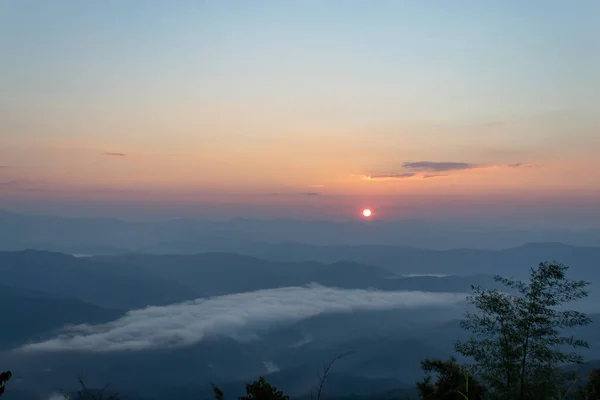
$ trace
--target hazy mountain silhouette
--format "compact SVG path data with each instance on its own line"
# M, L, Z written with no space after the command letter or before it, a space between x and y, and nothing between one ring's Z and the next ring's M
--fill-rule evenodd
M28 290L34 290L62 297L76 298L83 301L105 307L126 308L142 307L152 304L158 305L167 304L192 298L197 293L173 282L152 278L141 275L134 278L116 274L109 273L100 262L92 264L85 259L63 254L30 250L19 252L0 252L0 273L3 285Z
M164 305L205 296L211 296L290 286L302 286L314 283L326 286L353 289L375 288L385 290L415 290L439 292L467 292L473 282L490 284L491 278L483 275L464 277L453 276L445 277L424 276L411 278L399 276L383 268L364 265L352 262L336 262L330 265L314 262L284 262L266 261L252 257L223 253L208 253L196 255L145 255L137 254L118 256L76 257L58 253L27 250L20 252L0 252L0 271L3 275L3 284L25 289L36 290L64 297L71 297L104 307L137 308L149 305Z
M89 323L93 324L109 322L123 314L123 310L103 308L83 302L77 299L63 298L35 291L20 290L0 284L0 313L3 327L0 331L0 350L22 345L26 340L41 340L43 334L47 334L68 324L74 324Z
M62 251L69 253L88 253L83 249L95 247L95 254L111 254L124 251L137 251L167 253L196 253L210 251L218 251L246 253L256 246L284 242L293 242L316 245L372 245L405 246L435 249L464 248L462 247L496 249L516 246L528 242L557 242L585 246L600 246L600 230L572 230L526 229L482 226L471 223L403 220L397 221L358 221L352 222L306 221L279 219L264 220L246 219L235 219L227 221L175 220L164 222L130 222L113 219L91 219L25 215L0 211L0 250L22 250L28 248Z
M600 270L596 267L600 258L600 247L582 247L549 242L547 243L531 243L511 248L500 250L467 249L435 250L387 246L315 246L289 243L272 245L255 256L267 259L285 261L302 261L311 260L328 263L345 260L383 267L398 274L449 274L460 275L483 274L522 275L542 260L559 261L571 266L570 273L585 275L587 279L600 279Z

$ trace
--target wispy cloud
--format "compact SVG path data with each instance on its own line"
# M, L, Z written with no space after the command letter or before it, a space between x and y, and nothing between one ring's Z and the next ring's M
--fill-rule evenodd
M107 156L120 157L126 157L126 155L125 153L115 152L106 152L103 154Z
M520 163L514 163L512 164L507 164L506 167L511 168L539 168L542 166L538 165L531 165Z
M398 179L419 178L424 179L448 176L448 174L441 174L441 172L447 173L450 172L496 167L519 168L523 168L527 166L521 163L497 165L493 164L481 164L462 162L443 162L421 161L415 162L404 162L402 165L402 170L398 172L378 174L364 175L362 177L367 180L391 180Z
M20 181L14 180L10 180L6 181L0 181L0 189L16 187L20 185L21 183Z
M413 172L407 172L403 173L388 173L371 175L367 175L363 176L363 179L370 180L384 180L405 179L415 177L417 174Z
M322 194L319 192L310 191L308 192L273 192L266 194L269 196L319 196Z
M272 362L268 361L266 361L262 363L264 364L266 371L267 369L267 373L275 373L280 371L280 369L277 365Z
M423 177L421 178L425 179L441 177L449 176L446 174L425 174L421 176Z
M406 162L402 165L405 169L418 172L438 172L453 171L470 169L482 167L478 164L475 164L463 162L443 162L421 161L417 162Z
M161 307L148 307L144 309L130 311L121 318L109 323L100 325L80 325L65 328L56 338L39 343L29 344L17 350L27 352L83 351L92 352L109 352L185 346L193 345L210 337L226 336L241 341L255 339L258 334L275 325L291 324L317 315L358 311L397 309L413 309L423 307L446 307L455 306L463 301L467 294L405 291L345 290L314 285L303 287L289 287L248 292L197 300Z

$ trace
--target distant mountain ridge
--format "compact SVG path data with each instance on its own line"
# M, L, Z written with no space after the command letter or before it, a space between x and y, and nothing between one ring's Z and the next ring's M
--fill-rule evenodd
M2 315L2 324L4 328L0 330L0 351L24 344L24 340L40 339L39 334L46 334L67 324L98 323L104 323L115 319L124 314L125 310L102 308L77 299L58 296L30 290L20 290L0 284L0 315Z
M93 248L113 254L122 250L167 253L218 251L241 252L259 245L287 242L332 246L366 244L374 245L403 246L432 249L464 248L501 249L520 245L529 242L558 242L582 246L600 246L600 229L590 229L578 231L562 229L528 229L493 227L485 227L469 223L402 220L398 221L356 221L344 222L322 221L232 219L228 221L174 220L163 222L132 222L113 219L91 219L24 215L0 210L0 250L22 250L28 248L54 250L71 253L88 253L80 249Z
M95 268L91 268L87 260L60 253L32 250L17 252L0 252L0 275L2 279L2 285L9 286L22 290L36 291L59 297L67 297L76 298L89 303L104 307L125 308L125 309L142 307L152 304L168 304L193 298L196 293L169 280L154 279L142 276L134 277L118 276L108 273L101 263L95 264Z
M596 267L600 262L600 247L586 247L547 242L545 243L529 243L516 247L499 250L468 249L430 250L406 247L384 246L315 246L289 243L272 245L262 253L254 255L262 258L283 261L303 261L308 259L327 263L346 260L382 267L399 274L450 274L459 275L488 274L519 275L542 261L555 261L564 263L573 267L573 271L584 271L589 280L597 271L600 278L600 271Z
M488 282L492 274L521 277L528 275L528 270L542 261L555 261L565 263L571 267L570 275L576 278L596 281L600 279L600 247L580 247L554 243L538 243L501 250L458 249L452 250L431 250L386 246L315 246L296 244L271 245L255 249L251 255L228 253L172 254L157 255L134 253L109 256L97 256L80 258L58 253L32 250L17 252L0 252L0 271L15 263L31 269L38 265L47 265L41 272L50 274L44 284L56 279L50 271L55 267L69 272L69 279L80 276L82 288L92 282L83 278L86 270L97 282L109 284L112 275L120 277L115 284L123 280L141 280L138 292L141 297L145 286L152 285L164 295L170 290L173 294L164 301L175 301L209 293L213 295L273 287L303 285L313 282L343 287L377 287L382 289L435 290L461 291L469 288L464 282ZM21 273L23 282L27 282L27 271L8 269L4 279L7 285ZM214 284L207 284L204 289L192 290L185 287L192 281L205 282L208 277ZM65 293L80 290L90 296L99 290L94 281L94 291L85 291L76 287L64 287ZM146 299L140 298L138 305L145 305ZM417 275L409 279L401 276L412 274ZM253 284L257 277L262 277L259 284ZM436 274L449 276L444 277L424 276ZM57 282L59 287L69 280ZM104 305L121 307L118 303ZM148 294L156 301L159 297ZM42 287L30 287L44 291Z
M596 268L600 262L600 247L591 247L575 246L552 242L528 243L520 246L497 250L469 249L431 250L409 247L387 246L318 246L294 243L270 244L257 245L253 247L240 249L232 252L265 260L284 262L309 262L314 261L327 264L349 262L384 268L392 273L400 275L410 275L431 274L463 276L474 275L490 275L495 274L521 276L528 273L529 268L543 261L554 261L563 263L572 267L571 272L582 278L595 280L600 279L600 268ZM201 251L195 252L193 246L181 254L194 255L205 253ZM166 254L158 252L150 254Z
M34 250L16 252L0 252L0 273L3 277L3 284L26 290L35 290L60 296L70 296L101 306L123 308L137 308L149 305L164 305L197 298L289 286L304 286L312 283L350 289L413 290L461 292L467 290L472 282L489 282L490 278L482 275L467 278L451 276L442 278L428 276L409 278L402 277L384 268L347 261L328 264L307 261L297 262L270 261L248 256L226 253L204 253L196 255L160 255L132 254L113 256L76 257L64 254Z

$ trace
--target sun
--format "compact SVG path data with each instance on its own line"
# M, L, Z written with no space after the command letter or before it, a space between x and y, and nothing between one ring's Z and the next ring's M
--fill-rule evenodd
M363 217L367 218L371 217L372 213L371 209L367 209L369 208L365 209L362 212Z

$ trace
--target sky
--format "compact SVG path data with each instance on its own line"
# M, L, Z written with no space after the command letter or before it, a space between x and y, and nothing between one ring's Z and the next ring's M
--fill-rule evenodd
M0 208L30 212L87 215L123 215L140 211L176 217L197 213L227 217L250 216L316 219L352 219L365 207L374 208L374 216L388 219L436 216L444 217L493 215L500 220L542 209L567 221L587 221L600 215L600 52L593 50L600 41L600 3L594 0L566 1L319 1L107 1L97 2L68 1L0 0Z

